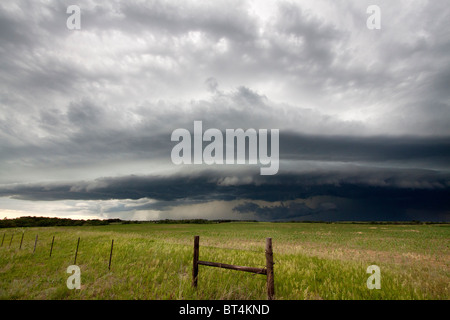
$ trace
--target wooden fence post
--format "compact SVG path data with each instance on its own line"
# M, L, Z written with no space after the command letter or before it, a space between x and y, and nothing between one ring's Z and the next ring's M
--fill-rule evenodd
M114 240L112 239L111 245L110 256L109 261L109 265L108 269L110 270L112 257L113 249Z
M193 266L193 276L192 283L193 287L197 288L198 273L198 269L199 251L199 236L195 236L194 239L194 247Z
M21 249L23 241L24 236L24 232L23 231L20 244L19 249Z
M273 259L272 238L266 238L266 244L265 253L266 259L267 281L267 292L268 300L273 300L274 298L274 273L273 266L274 264Z
M38 235L36 235L34 247L33 251L33 255L35 252L38 239Z
M3 245L3 244L6 233L4 233L3 236L1 244L1 248Z
M75 254L74 263L75 266L76 264L77 254L79 246L80 238L80 236L78 239L77 246Z
M9 247L10 247L13 239L13 235L15 234L12 234L11 237L10 244L9 242Z
M50 252L49 256L51 257L53 248L54 240L55 236L53 236L51 246Z

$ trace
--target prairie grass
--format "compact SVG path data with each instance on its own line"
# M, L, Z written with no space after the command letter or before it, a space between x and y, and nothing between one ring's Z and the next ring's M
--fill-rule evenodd
M100 226L0 229L0 241L5 233L4 243L0 248L0 299L177 299L242 299L247 300L266 299L265 276L243 272L200 266L197 290L191 287L193 243L194 235L200 235L200 260L256 267L265 267L264 249L266 236L273 239L275 267L275 294L278 299L449 299L449 260L450 230L449 225L394 225L295 223L261 223L237 222L214 224L135 224ZM81 290L69 290L66 285L68 266L73 264L78 236L81 240L76 263L81 269ZM377 264L381 270L381 290L369 290L366 285L368 265ZM111 271L107 269L112 238L114 242ZM33 250L35 235L39 235L35 254ZM53 235L55 240L51 258L49 254ZM23 231L24 237L21 249L18 249Z

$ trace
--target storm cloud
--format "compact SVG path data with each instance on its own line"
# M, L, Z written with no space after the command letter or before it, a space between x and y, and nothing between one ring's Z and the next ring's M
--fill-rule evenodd
M0 212L5 216L40 213L53 206L52 214L64 216L74 212L95 217L174 217L181 216L251 218L266 220L300 219L309 220L393 220L398 219L449 220L450 98L447 87L450 79L450 38L446 24L450 9L445 1L378 1L382 17L381 30L369 30L366 25L368 1L213 1L54 1L40 2L23 0L0 3ZM204 129L280 129L280 170L274 177L260 177L257 166L174 165L169 155L174 146L169 136L177 127L192 131L195 120L202 121ZM68 5L78 5L81 10L81 30L69 30L66 25ZM218 211L210 216L208 210Z
M224 175L224 172L202 171L188 175L162 176L132 176L116 178L100 178L93 181L84 181L73 183L56 183L17 185L0 188L0 195L22 200L37 201L80 200L109 200L113 199L132 200L149 199L153 201L142 204L135 204L128 208L122 207L110 208L107 212L138 210L166 210L173 207L218 201L244 201L233 208L233 212L252 213L259 219L266 220L300 219L307 216L309 220L324 220L341 219L345 217L357 217L361 220L377 220L380 216L385 220L396 220L420 216L432 221L447 219L450 208L450 175L424 170L410 170L363 169L356 167L349 167L334 171L318 171L293 172L267 177L243 170L239 175ZM309 206L304 202L313 201L317 203L313 206ZM271 205L259 205L260 200L264 202Z

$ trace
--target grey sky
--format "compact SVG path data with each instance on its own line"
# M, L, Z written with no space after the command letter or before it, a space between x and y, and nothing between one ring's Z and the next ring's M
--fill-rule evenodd
M450 10L447 1L254 1L3 1L0 7L0 217L49 213L62 216L140 218L171 217L204 217L276 219L280 218L389 219L387 212L402 212L394 217L449 220L450 204L444 200L450 189L449 161L450 113L450 32L447 26ZM192 130L193 120L202 120L205 128L280 129L280 173L274 177L259 178L254 167L174 166L170 158L170 133L177 128ZM66 8L73 3L81 7L81 30L68 30ZM368 30L366 7L376 3L381 9L381 30ZM401 199L420 195L439 206L404 205ZM291 179L306 179L318 187L309 193L303 190L306 184ZM366 215L362 210L364 203L381 205ZM382 188L377 200L364 198L376 188ZM264 186L271 186L276 196L270 198ZM222 188L224 183L240 186L232 190ZM338 177L332 182L323 180L324 176ZM360 198L354 199L355 190L361 190Z

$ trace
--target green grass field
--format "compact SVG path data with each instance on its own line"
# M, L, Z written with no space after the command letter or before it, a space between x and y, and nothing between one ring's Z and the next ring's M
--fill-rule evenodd
M256 267L265 267L265 237L272 237L275 263L275 299L449 299L449 263L450 225L387 225L355 224L234 222L215 224L133 224L98 226L0 229L0 242L5 235L0 251L0 299L253 299L266 299L265 276L231 270L199 266L198 289L193 289L191 285L194 235L200 235L200 260ZM81 238L76 264L81 268L81 290L69 290L66 285L68 265L73 265L78 236ZM381 272L381 289L369 290L365 284L369 275L365 271L371 264L379 265ZM112 238L114 245L111 270L107 269ZM48 256L53 235L55 240L52 256ZM39 235L36 251L33 255L35 235ZM24 237L22 248L18 249L23 231ZM10 245L12 232L14 236Z

